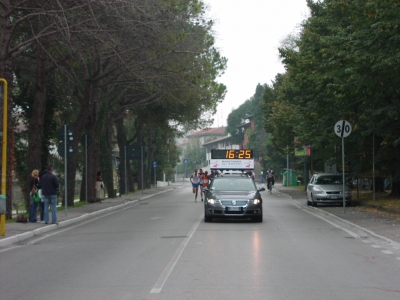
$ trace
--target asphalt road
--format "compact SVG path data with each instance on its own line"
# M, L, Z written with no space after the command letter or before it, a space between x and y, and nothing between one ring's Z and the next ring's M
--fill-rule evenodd
M155 196L136 203L33 238L0 250L0 265L1 299L10 300L85 299L156 299L165 300L194 299L269 299L273 300L308 299L364 299L398 299L400 295L400 249L377 236L368 233L318 209L309 208L297 200L276 191L271 195L264 191L264 223L254 223L247 221L216 221L204 224L202 203L193 201L192 189L188 186Z

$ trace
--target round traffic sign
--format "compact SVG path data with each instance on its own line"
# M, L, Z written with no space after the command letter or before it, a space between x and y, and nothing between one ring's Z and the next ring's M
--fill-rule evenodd
M341 120L337 122L334 127L334 131L338 137L344 138L350 135L350 134L352 130L351 124L347 121L345 120Z

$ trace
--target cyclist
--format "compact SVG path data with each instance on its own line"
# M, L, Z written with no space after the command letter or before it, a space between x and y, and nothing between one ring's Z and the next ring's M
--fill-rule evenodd
M267 172L266 173L267 186L271 193L272 190L272 186L274 185L275 176L273 170L270 169L272 168L268 168ZM271 187L270 185L271 183Z
M192 184L193 188L193 193L195 193L195 202L197 202L198 189L200 184L200 175L198 173L197 169L195 169L193 174L191 175L190 180Z

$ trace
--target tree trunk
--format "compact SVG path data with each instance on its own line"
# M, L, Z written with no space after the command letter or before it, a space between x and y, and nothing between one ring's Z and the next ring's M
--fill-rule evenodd
M46 92L47 88L46 63L46 54L43 48L39 47L38 52L37 64L36 89L32 110L32 116L29 121L28 136L29 145L28 146L28 176L27 181L28 183L31 177L31 173L34 169L41 170L41 158L43 141L44 123L46 107ZM29 208L29 198L26 204L26 208Z
M393 181L392 184L392 189L390 194L388 195L395 198L400 198L400 180L396 180L398 181Z

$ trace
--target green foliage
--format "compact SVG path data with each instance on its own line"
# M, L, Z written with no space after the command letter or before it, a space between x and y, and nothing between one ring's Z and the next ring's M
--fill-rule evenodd
M296 137L304 144L311 145L312 158L316 165L322 166L323 162L337 162L340 157L341 140L334 135L333 126L337 121L344 119L350 122L353 128L352 134L346 140L346 160L350 163L352 173L361 175L372 168L372 156L374 150L376 166L382 174L392 174L396 180L400 178L398 153L400 145L396 142L399 138L400 120L399 110L400 82L400 69L399 60L400 34L398 30L400 19L400 5L399 1L383 0L336 0L314 1L307 1L311 13L309 19L304 22L300 36L290 45L280 48L280 54L286 69L286 74L278 76L272 88L267 88L265 92L264 122L267 132L271 132L273 145L281 151Z
M197 168L198 169L202 167L205 161L206 157L205 150L200 144L200 140L196 138L190 140L188 145L184 153L184 157L188 159L187 168L188 172L193 172L193 170Z

